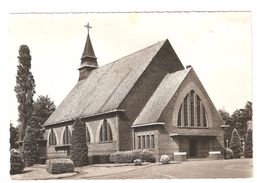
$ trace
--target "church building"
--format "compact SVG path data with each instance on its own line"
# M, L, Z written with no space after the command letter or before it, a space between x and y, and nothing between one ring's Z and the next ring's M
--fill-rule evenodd
M211 100L194 70L191 66L184 67L167 39L150 46L105 65L101 67L98 66L97 58L94 52L90 36L88 32L85 46L82 55L79 69L79 77L78 81L70 92L44 124L45 134L47 141L47 159L53 158L66 157L70 157L70 152L72 132L72 125L77 117L85 122L87 138L89 163L101 163L108 162L111 154L117 151L121 151L137 149L147 149L153 152L157 161L161 155L168 155L172 160L177 153L185 153L187 158L207 158L211 152L222 152L224 147L224 140L222 126L223 122ZM88 23L87 27L90 28Z

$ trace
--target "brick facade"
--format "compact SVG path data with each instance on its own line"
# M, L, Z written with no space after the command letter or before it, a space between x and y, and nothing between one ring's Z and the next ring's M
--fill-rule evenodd
M187 156L194 155L198 157L207 157L209 151L221 151L223 147L223 132L220 126L222 122L218 113L204 88L192 68L179 86L175 93L170 100L166 100L167 102L157 121L150 121L156 124L145 125L134 127L133 124L166 76L177 71L185 70L176 54L168 41L164 41L162 46L154 57L150 63L137 79L134 85L120 103L118 108L113 111L109 111L94 115L81 117L86 124L90 137L90 142L88 142L88 149L89 163L101 163L108 162L110 154L119 151L138 149L148 149L154 152L156 158L158 161L161 155L168 155L174 160L174 152L186 152ZM200 98L206 112L207 127L178 127L177 123L179 110L182 103L185 97L192 89ZM51 158L70 157L70 152L69 147L63 146L63 136L66 125L72 133L73 120L52 124L50 123L45 126L47 143L47 159ZM107 120L112 133L112 140L107 142L100 141L100 130L104 120ZM56 136L56 146L49 146L49 135L52 128ZM101 109L108 103L112 96L110 96L103 104ZM154 109L150 109L149 113L155 113ZM195 148L195 152L191 151Z

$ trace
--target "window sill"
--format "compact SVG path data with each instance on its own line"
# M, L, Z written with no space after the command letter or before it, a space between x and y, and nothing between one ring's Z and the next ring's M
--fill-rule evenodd
M102 141L100 142L99 143L99 144L112 143L114 141Z
M58 145L54 146L54 147L56 151L61 150L66 150L70 149L71 145L72 144L66 144L62 145Z
M207 129L210 127L204 127L190 126L178 126L178 128L182 129L180 128L184 129L182 128L191 129Z

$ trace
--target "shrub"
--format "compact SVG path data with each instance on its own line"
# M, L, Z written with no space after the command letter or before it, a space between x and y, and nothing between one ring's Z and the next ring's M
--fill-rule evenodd
M36 133L36 130L32 128L29 126L27 126L25 135L24 140L24 142L22 152L22 156L26 167L32 166L33 164L37 163L37 157L38 157Z
M244 157L247 158L252 158L253 152L253 148L252 150L253 145L252 138L252 129L249 129L247 132L245 140L244 149Z
M236 158L240 158L241 154L240 156L241 152L241 142L240 137L237 130L235 129L233 129L231 137L230 146L229 148L233 151L233 157Z
M142 163L141 159L135 159L134 161L134 165L138 166L141 165L142 165Z
M139 159L143 162L155 162L155 160L154 156L152 152L148 150L134 150L130 151L119 151L112 154L111 154L110 158L110 162L117 163L132 163L135 159Z
M225 148L225 159L233 159L233 151L231 149L227 148Z
M170 161L170 159L168 155L162 155L160 159L160 162L163 164L168 164Z
M20 154L21 153L15 150L11 150L11 154L10 163L11 163L10 172L11 175L21 173L23 170L25 166L24 161L23 163L22 155Z
M52 160L47 160L46 163L46 168L48 172L54 174L58 174L72 172L74 171L74 164L72 160L68 159L50 159Z
M86 127L85 123L80 120L82 119L77 118L73 126L72 137L72 144L71 155L71 159L74 163L74 165L75 167L87 165L88 159L88 148L86 140Z

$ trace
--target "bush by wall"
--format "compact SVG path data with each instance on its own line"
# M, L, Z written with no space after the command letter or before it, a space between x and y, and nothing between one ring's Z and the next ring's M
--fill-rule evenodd
M71 155L71 159L74 163L75 168L76 167L83 166L87 165L88 161L88 148L86 140L86 126L84 122L82 122L82 120L78 118L77 117L73 126L72 137L72 144Z
M225 159L233 159L233 151L231 149L227 148L225 148Z
M73 161L69 159L64 159L65 158L61 159L55 159L47 160L46 163L46 168L48 172L54 174L58 174L72 172L74 171L74 166Z
M168 155L162 155L160 159L160 162L163 164L168 164L170 161L170 159Z
M139 159L143 162L155 162L155 159L153 153L151 151L147 150L143 149L145 150L141 150L123 151L119 151L112 154L111 154L110 158L110 162L117 163L133 163L133 162L135 159Z
M238 131L234 128L232 132L230 144L229 148L233 151L233 154L234 158L240 158L241 154L241 142L240 137Z
M141 165L142 165L142 163L141 159L135 159L134 161L134 165L138 166Z
M253 153L253 149L251 148L253 148L252 135L252 129L249 129L247 132L245 140L244 149L244 157L247 158L252 158Z
M11 175L21 173L23 170L25 166L24 162L23 161L22 156L19 152L15 150L11 150L11 154L10 163L11 163L10 172Z

